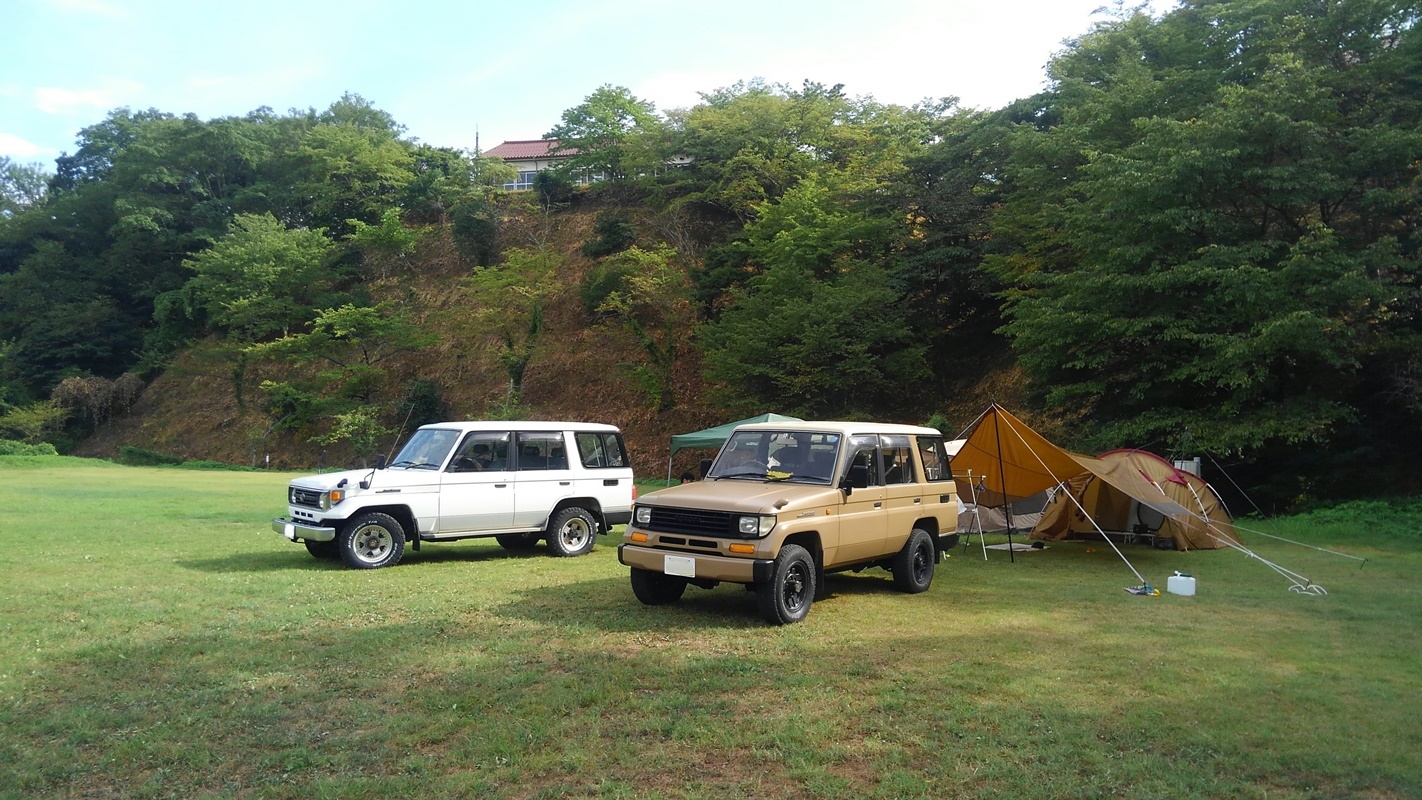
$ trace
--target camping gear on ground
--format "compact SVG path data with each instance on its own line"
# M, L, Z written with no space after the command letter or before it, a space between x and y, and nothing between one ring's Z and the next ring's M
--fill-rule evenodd
M1194 577L1177 571L1174 575L1170 576L1167 581L1167 591L1173 594L1184 596L1193 596L1196 592L1196 581Z

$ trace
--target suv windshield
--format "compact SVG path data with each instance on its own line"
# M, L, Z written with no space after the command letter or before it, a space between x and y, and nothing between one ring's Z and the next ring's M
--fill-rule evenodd
M409 441L389 467L439 469L458 437L458 431L439 429L420 429L415 432Z
M706 475L707 479L733 479L772 480L829 485L832 481L841 438L839 434L798 431L738 431L731 436Z

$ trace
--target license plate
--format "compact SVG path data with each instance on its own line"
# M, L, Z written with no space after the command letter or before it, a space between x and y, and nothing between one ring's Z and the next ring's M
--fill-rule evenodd
M284 533L285 537L292 541L296 541L296 533L294 525L290 523L286 523L284 526Z
M664 558L664 574L686 577L695 577L695 558L682 556L666 555Z

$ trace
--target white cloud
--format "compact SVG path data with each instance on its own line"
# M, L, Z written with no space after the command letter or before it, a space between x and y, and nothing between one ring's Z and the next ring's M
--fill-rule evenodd
M132 104L132 98L143 90L143 86L137 82L126 80L107 80L98 88L75 90L53 87L38 87L34 92L37 108L44 113L59 115L94 109L105 110L118 106Z
M38 146L21 137L6 133L0 131L0 155L6 155L13 158L24 159L33 158L37 156L54 155L55 151Z

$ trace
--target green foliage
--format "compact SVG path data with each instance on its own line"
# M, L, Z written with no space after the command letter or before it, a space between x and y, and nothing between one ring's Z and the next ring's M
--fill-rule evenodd
M574 195L575 185L569 176L560 170L544 170L538 172L534 177L532 188L537 194L542 204L546 206L562 205L569 202Z
M585 242L580 251L589 258L599 258L623 251L636 242L638 234L637 229L624 211L600 212L594 224L593 231L596 237Z
M332 404L316 390L293 382L263 381L259 388L263 394L262 410L272 420L271 431L301 431L310 429Z
M483 333L487 346L492 346L508 378L507 402L515 406L521 401L524 376L538 351L544 329L543 308L548 299L563 289L554 277L563 260L550 248L525 249L515 248L506 252L502 263L477 269L462 283L475 306L469 320L474 331Z
M35 443L0 439L0 456L55 456L57 452L53 445L43 442Z
M347 220L353 231L348 238L368 256L375 256L390 260L401 260L412 253L420 238L419 231L406 227L397 208L387 208L381 215L379 224L370 225L355 219Z
M448 420L450 415L450 410L442 395L440 388L433 380L416 379L405 384L404 391L395 407L395 417L401 421L406 434L423 425Z
M30 444L37 444L59 432L71 410L61 406L56 402L52 400L32 403L24 406L4 408L0 415L0 436L13 437Z
M619 323L635 337L648 361L633 367L634 378L647 396L653 408L659 412L675 408L676 402L673 374L681 344L688 336L696 320L690 301L690 285L686 270L673 250L667 247L650 250L632 247L614 258L623 276L622 286L608 292L596 310Z
M655 132L661 125L652 104L634 97L626 88L605 84L588 96L583 103L563 113L561 122L546 134L545 138L558 140L562 149L574 153L567 163L568 169L585 171L591 175L602 175L611 180L620 181L660 164L642 143L642 137Z
M51 176L46 172L41 164L22 164L15 162L7 156L0 156L0 219L8 218L28 207L41 202L47 191L47 186Z
M325 444L348 443L364 465L377 448L380 439L396 433L395 429L382 426L379 421L379 413L377 409L366 407L360 407L333 415L333 428L328 433L315 437L314 441Z
M590 315L599 315L608 297L615 292L626 291L628 280L634 272L635 265L623 260L613 260L595 266L586 272L580 286L579 295L584 310Z
M1156 21L1139 15L1101 26L1052 63L1058 86L1040 101L1053 123L1019 127L1004 174L1010 189L997 231L1022 243L1018 251L994 259L999 274L1018 287L1008 294L1008 334L1048 406L1086 412L1101 446L1170 438L1185 430L1212 453L1256 450L1274 441L1312 450L1343 435L1362 411L1381 415L1378 381L1364 378L1422 330L1419 308L1418 152L1422 152L1422 96L1406 88L1416 80L1416 9L1400 3L1358 2L1306 9L1284 2L1191 4Z
M493 207L486 199L471 196L460 201L453 206L450 213L451 223L450 229L456 246L462 255L480 266L488 266L496 256L497 221Z
M330 286L326 268L335 248L321 230L290 229L269 214L236 216L228 232L210 248L183 263L194 275L181 290L158 300L160 317L184 312L190 319L202 315L210 329L221 331L237 341L259 341L274 335L284 335L313 318L315 311L312 305Z
M118 462L132 466L170 466L182 464L184 460L178 457L164 454L154 451L132 446L122 446L120 450Z

